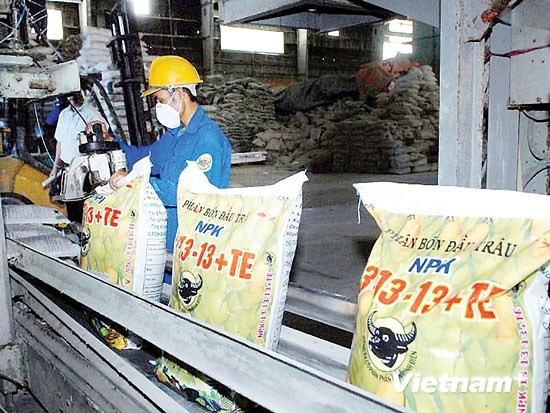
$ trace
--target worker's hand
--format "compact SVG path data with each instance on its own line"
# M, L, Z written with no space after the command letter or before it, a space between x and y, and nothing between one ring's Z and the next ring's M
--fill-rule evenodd
M57 163L54 163L53 167L49 175L49 177L55 177L57 173L58 167L57 168Z
M128 172L124 170L121 170L116 172L111 176L109 180L109 184L111 188L116 189L120 187L120 180L125 177L128 173Z

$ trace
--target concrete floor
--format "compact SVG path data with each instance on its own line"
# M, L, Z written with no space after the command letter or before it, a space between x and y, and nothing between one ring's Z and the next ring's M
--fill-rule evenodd
M423 184L437 184L437 172L422 173L405 175L340 174L317 174L307 173L309 180L304 186L303 210L298 239L298 246L291 274L291 281L302 286L341 295L355 302L360 278L367 258L379 234L378 227L362 205L358 208L359 199L351 184L381 181ZM232 187L270 185L296 172L263 165L236 166L232 169L231 182ZM357 220L360 213L360 224Z

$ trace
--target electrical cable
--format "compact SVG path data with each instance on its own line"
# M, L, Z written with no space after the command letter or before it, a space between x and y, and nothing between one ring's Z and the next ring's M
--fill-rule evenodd
M0 25L5 27L9 29L12 29L12 25L11 27L10 25L0 21Z
M46 144L44 137L44 133L40 124L39 117L38 119L38 114L36 108L36 102L33 106L36 119L38 128L39 128L39 131L43 145L49 158L53 165L54 161L54 160L51 155Z
M535 118L527 113L525 110L520 110L521 113L529 119L535 122L540 123L545 123L550 122L550 118L540 119Z
M74 111L78 114L84 123L85 124L87 124L88 123L79 110L73 104L69 98L69 104Z
M528 53L550 47L550 42L549 44L523 49L519 49L510 51L505 53L491 53L492 56L502 57L509 58L520 55Z
M0 40L0 44L4 43L7 40L14 36L15 32L16 33L20 26L27 11L27 8L24 6L23 5L22 12L16 25L13 29L11 33L4 37L4 39Z
M22 386L21 382L8 376L4 374L0 373L0 380L4 380L9 382L17 386L18 387Z

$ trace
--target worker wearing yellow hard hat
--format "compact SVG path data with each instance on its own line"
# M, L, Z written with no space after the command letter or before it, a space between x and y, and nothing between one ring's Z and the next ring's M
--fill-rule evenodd
M196 86L202 81L195 67L187 60L179 56L161 56L152 61L149 73L149 85L142 95L154 98L157 120L168 130L159 140L150 145L139 147L129 145L120 141L121 147L125 152L129 169L141 158L150 155L153 166L151 173L151 183L167 209L168 222L167 235L167 249L172 251L177 229L177 214L176 207L178 178L187 165L187 161L195 161L213 185L223 189L229 185L231 161L231 145L224 133L207 115L198 103ZM125 173L117 173L111 177L111 185L116 188L118 179Z
M149 85L147 90L141 96L149 96L164 88L175 87L187 87L196 97L196 85L203 82L195 67L188 61L182 57L169 55L156 58L151 64L149 75Z

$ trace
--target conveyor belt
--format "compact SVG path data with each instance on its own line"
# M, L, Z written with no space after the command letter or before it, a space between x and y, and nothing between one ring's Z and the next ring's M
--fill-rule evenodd
M384 412L401 410L389 406L380 399L343 381L349 349L337 345L288 328L283 329L279 354L266 350L205 324L177 313L164 305L152 302L100 279L81 269L33 250L16 242L8 240L11 261L10 270L14 291L17 296L15 310L19 334L26 336L34 349L40 348L46 361L57 358L63 361L59 374L71 377L73 383L80 383L76 373L81 369L75 361L79 353L87 368L86 379L93 389L107 377L115 388L135 405L134 413L146 406L145 411L173 411L175 404L181 407L182 403L152 381L147 370L150 355L146 353L133 356L127 359L109 349L67 311L59 306L59 301L75 302L126 327L151 343L152 348L161 349L272 411L356 412L361 411ZM101 403L123 403L127 403L110 397L106 400L98 396ZM43 320L47 325L47 330L36 325L36 320ZM48 340L56 335L65 347ZM47 294L35 286L42 283L48 287L41 287ZM57 296L55 302L47 296ZM68 362L76 363L71 367Z

